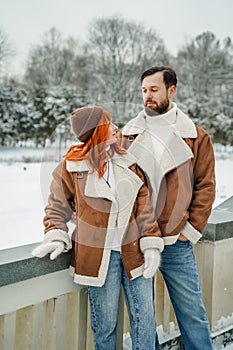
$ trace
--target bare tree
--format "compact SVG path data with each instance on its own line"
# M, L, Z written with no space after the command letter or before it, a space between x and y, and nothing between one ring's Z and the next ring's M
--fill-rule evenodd
M37 84L39 85L56 86L63 84L68 84L74 81L76 76L75 75L73 67L76 60L76 54L77 42L72 38L64 39L61 33L56 28L52 28L47 32L45 33L40 44L36 45L29 53L26 69L25 80L32 85Z
M225 143L232 143L232 129L233 107L232 101L233 97L233 46L230 38L225 38L222 42L211 32L205 32L190 41L178 52L176 66L179 79L179 88L177 92L178 101L183 103L183 109L197 122L209 131L212 136L214 141Z
M7 74L6 66L10 59L15 53L15 52L11 43L7 35L3 29L1 27L0 29L0 77L2 77Z
M233 67L233 46L230 38L227 38L221 43L212 32L207 31L199 35L194 39L184 45L182 49L178 52L177 59L177 71L178 71L181 83L180 93L179 97L184 99L188 97L200 96L199 98L217 97L221 98L223 93L227 90L232 90L233 74L232 75Z
M162 40L153 29L146 30L143 25L123 19L123 18L114 16L109 18L102 18L93 20L89 28L88 34L87 49L92 59L89 62L89 75L91 76L89 90L92 97L98 102L112 103L116 108L120 106L125 106L126 103L137 104L141 103L141 98L139 98L139 90L140 86L139 77L142 71L152 65L165 64L169 63L169 55ZM120 112L124 114L124 108ZM115 114L119 114L119 111L115 111Z

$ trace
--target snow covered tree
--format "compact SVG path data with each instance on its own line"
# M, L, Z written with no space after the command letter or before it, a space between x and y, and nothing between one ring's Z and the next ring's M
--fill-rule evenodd
M30 118L33 113L33 107L30 100L30 97L27 91L24 87L14 80L11 80L4 82L0 88L0 132L1 146L12 146L17 144L20 142L29 140L32 136L33 124Z
M30 93L32 100L34 110L34 114L32 118L34 129L33 135L32 136L36 144L44 146L47 139L54 141L55 134L54 134L56 127L60 124L64 122L65 128L64 132L68 135L70 135L70 122L69 118L73 110L79 107L82 107L85 103L79 95L75 87L60 86L62 87L48 87L40 85L33 89Z
M223 143L221 144L227 145L228 144L233 145L233 118L229 116L222 113L220 113L215 117L214 122L215 125L214 126L215 130L214 141L218 143Z
M12 87L10 86L5 85L1 85L0 88L0 142L1 146L6 146L13 140L16 133L15 132L14 127L14 123L12 103L14 100L14 91Z

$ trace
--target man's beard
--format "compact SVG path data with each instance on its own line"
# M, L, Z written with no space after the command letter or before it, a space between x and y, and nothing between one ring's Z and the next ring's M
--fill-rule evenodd
M149 100L145 101L145 109L148 115L153 116L159 114L163 114L167 112L169 105L169 101L167 97L164 100L159 103L155 102L156 101ZM154 107L147 107L146 104L149 101L156 103Z

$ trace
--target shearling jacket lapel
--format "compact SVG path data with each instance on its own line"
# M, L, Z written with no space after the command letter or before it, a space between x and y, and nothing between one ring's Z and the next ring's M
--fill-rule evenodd
M139 190L143 182L134 172L129 169L130 166L136 162L134 157L129 154L123 156L115 154L112 160L113 169L116 186L116 190L115 195L111 189L103 178L98 178L95 171L87 176L84 192L85 196L96 198L104 198L110 200L112 203L108 225L108 230L112 230L115 227L117 219L117 223L120 240L122 239L128 223L132 210L135 201ZM71 161L67 161L66 168L68 172L75 172L90 171L85 161L81 161L77 162ZM106 245L109 244L110 235L107 234Z
M129 168L129 166L136 162L133 156L129 155L120 156L116 155L113 159L113 169L115 177L117 190L116 193L116 198L118 207L118 211L117 224L120 241L122 240L128 224L133 207L139 191L143 183L141 179L132 171Z
M84 194L89 197L98 198L105 198L109 200L114 202L115 198L113 193L103 178L98 178L98 177L95 172L88 174L85 186L85 190ZM81 161L66 161L66 168L68 172L75 172L80 173L85 172L89 172L90 170L85 160Z
M115 202L115 198L114 194L111 190L111 189L106 182L103 177L99 179L95 171L94 173L88 175L87 177L84 194L89 197L98 198L104 198L109 200L113 202Z

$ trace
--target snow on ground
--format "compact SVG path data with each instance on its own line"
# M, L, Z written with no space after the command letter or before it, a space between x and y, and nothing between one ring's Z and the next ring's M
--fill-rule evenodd
M32 159L38 161L42 155L42 151L34 150L10 150L0 151L0 214L1 230L0 249L41 241L43 237L43 226L42 222L44 214L43 210L46 203L49 192L49 186L51 179L51 174L57 162L44 162L30 163L22 162L22 153L24 156L24 160ZM216 152L216 176L217 186L216 199L214 203L214 207L233 195L233 183L232 179L233 165L233 153L231 149L230 152L220 153ZM18 162L13 162L15 158Z
M42 222L42 210L43 205L40 193L40 163L34 163L28 164L20 163L16 163L11 165L1 164L0 167L0 208L1 230L0 248L6 248L25 244L41 240L41 234L43 229Z
M216 165L215 169L216 171L216 198L213 207L215 207L233 195L233 183L232 179L233 167L233 147L231 146L226 146L226 147L219 145L214 145L215 153Z
M216 197L213 205L213 209L215 207L233 195L233 183L232 179L233 167L233 157L232 160L221 160L223 159L216 160Z

